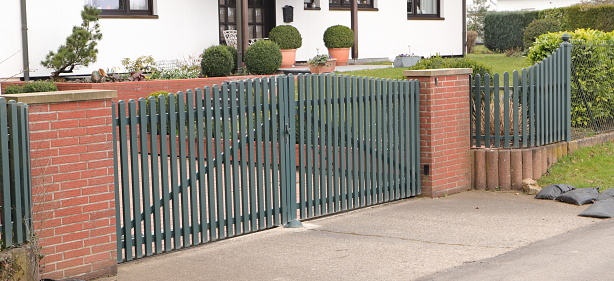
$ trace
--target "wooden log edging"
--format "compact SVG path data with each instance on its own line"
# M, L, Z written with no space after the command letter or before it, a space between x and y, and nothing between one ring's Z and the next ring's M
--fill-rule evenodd
M610 141L614 141L614 133L606 133L592 137L566 142L562 142L534 148L512 149L497 149L475 148L471 148L471 158L473 162L471 175L474 189L495 191L500 190L520 190L522 186L522 179L531 178L537 180L547 173L548 169L561 158L576 151L579 148L592 146L602 144Z

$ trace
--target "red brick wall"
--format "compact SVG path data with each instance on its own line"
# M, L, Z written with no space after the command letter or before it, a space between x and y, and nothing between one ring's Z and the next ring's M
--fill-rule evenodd
M59 279L67 278L92 279L116 273L117 267L113 162L111 106L111 98L104 100L92 100L42 104L30 104L29 110L31 159L33 192L33 226L42 248L42 278Z
M420 83L420 136L422 179L422 195L430 197L437 197L460 192L471 188L470 122L469 77L467 70L459 71L461 74L449 74L450 70L442 70L442 72L433 71L427 75L416 76L406 73L409 79L418 79ZM428 176L424 169L428 165Z

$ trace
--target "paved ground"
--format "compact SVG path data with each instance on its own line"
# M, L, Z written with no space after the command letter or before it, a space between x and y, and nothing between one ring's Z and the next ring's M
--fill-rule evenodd
M577 206L552 201L536 200L523 194L471 191L438 199L414 198L303 222L304 228L292 229L278 228L119 265L119 275L102 280L380 280L470 280L548 280L544 276L557 277L549 280L599 280L592 271L577 275L567 275L572 264L599 261L596 266L612 261L614 249L611 245L614 220L601 220L576 216L587 206ZM537 270L540 264L554 264L556 272L540 270L538 275L531 275L530 270ZM574 243L574 247L561 252L561 242ZM583 245L595 250L584 251ZM599 248L600 242L608 245ZM464 279L458 276L471 276Z

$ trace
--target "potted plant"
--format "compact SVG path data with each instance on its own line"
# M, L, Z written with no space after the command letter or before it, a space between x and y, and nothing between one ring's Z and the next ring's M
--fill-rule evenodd
M332 57L337 59L337 65L346 65L349 58L349 48L354 45L354 31L348 27L341 25L335 25L335 26L328 27L324 33L323 40L325 45L328 49L329 53Z
M300 32L294 27L290 25L281 25L273 28L269 33L269 39L274 42L278 44L281 50L282 54L282 63L281 68L288 68L292 67L295 63L296 53L296 49L302 47L302 38Z
M321 54L323 55L318 55L309 60L308 63L310 66L309 68L311 73L317 73L315 74L323 73L327 73L334 72L335 70L336 63L337 59L333 58L328 54Z
M410 67L414 65L419 62L421 58L418 56L414 56L412 53L411 55L407 54L401 54L397 56L396 57L393 63L395 68L408 67Z

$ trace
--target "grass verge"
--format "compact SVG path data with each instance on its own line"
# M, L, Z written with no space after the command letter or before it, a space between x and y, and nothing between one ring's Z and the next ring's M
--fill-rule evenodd
M552 184L556 184L560 183L572 185L578 188L595 187L600 187L601 191L614 187L614 155L614 142L610 142L603 144L579 149L572 154L564 157L551 167L547 175L538 180L539 185L543 187Z

